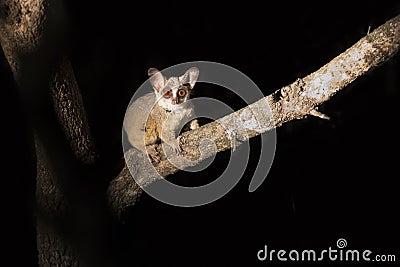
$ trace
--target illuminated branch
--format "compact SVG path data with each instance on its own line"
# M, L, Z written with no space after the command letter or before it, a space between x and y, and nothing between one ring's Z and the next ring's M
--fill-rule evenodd
M329 118L317 110L318 106L328 100L339 91L344 88L356 79L389 59L398 52L400 44L400 15L388 21L361 39L351 47L316 71L303 78L297 80L291 84L282 88L252 104L225 117L194 130L183 134L181 139L186 158L199 162L213 155L214 151L206 148L201 155L198 148L201 141L205 138L211 140L215 143L218 152L233 148L230 133L234 132L238 141L243 141L276 128L289 121L303 118L308 115L316 116L325 119ZM119 214L128 206L133 205L141 193L141 189L132 177L128 165L140 185L145 186L155 181L160 177L147 162L148 158L132 148L125 156L127 163L116 179L111 182L108 191L110 204L113 210ZM180 170L169 161L164 158L155 168L161 176L166 177ZM190 167L183 163L180 167ZM229 124L228 130L224 127ZM248 123L253 121L258 123Z

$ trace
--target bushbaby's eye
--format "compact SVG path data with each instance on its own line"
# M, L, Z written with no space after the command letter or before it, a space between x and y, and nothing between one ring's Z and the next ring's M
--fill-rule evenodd
M178 96L180 97L184 97L186 94L186 90L182 89L181 88L178 92Z
M169 90L165 92L164 95L165 98L170 98L172 96L172 92L173 91Z

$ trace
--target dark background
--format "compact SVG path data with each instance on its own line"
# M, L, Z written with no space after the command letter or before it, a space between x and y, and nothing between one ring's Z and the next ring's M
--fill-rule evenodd
M251 161L245 175L234 189L221 199L205 206L193 208L181 208L165 205L145 195L128 213L124 224L111 224L104 234L111 236L108 246L112 248L110 259L118 266L226 266L242 262L247 266L270 264L257 262L256 253L266 245L272 249L325 249L336 246L336 239L345 238L350 249L369 249L375 253L399 255L398 209L399 197L397 184L398 174L398 104L400 81L399 55L357 80L319 109L332 118L328 121L311 117L300 121L290 122L277 130L277 144L275 160L267 178L259 189L253 193L246 192L258 158L260 138L251 139ZM166 68L183 62L201 60L220 62L240 70L252 79L266 95L316 70L366 35L369 26L374 29L400 12L400 5L394 1L365 2L352 6L345 2L327 1L311 4L299 1L292 3L281 1L274 4L248 1L234 2L137 2L73 1L65 5L66 15L65 42L83 97L93 135L102 161L108 163L103 181L112 180L122 156L121 136L122 122L125 110L133 93L147 78L148 67ZM7 167L19 169L17 178L6 177L6 207L3 218L11 224L5 231L12 233L11 248L19 249L18 253L29 267L36 261L32 196L34 182L29 178L34 171L28 156L21 158L21 151L29 151L28 129L20 122L22 111L16 94L11 92L2 100L16 111L6 116L10 131L6 130L13 149L5 151L13 163ZM191 186L203 183L218 175L226 165L230 153L221 153L209 169L195 174L181 172L171 177L170 181ZM195 96L206 96L218 98L237 110L245 104L222 88L198 84ZM3 77L10 75L7 64L3 64L1 71Z

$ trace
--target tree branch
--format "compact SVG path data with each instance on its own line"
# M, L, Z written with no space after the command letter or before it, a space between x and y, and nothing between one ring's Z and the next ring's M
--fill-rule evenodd
M74 73L72 66L68 59L63 58L57 67L55 72L51 75L50 84L49 83L53 103L58 120L60 125L63 129L63 131L74 155L79 161L85 164L93 164L97 156L93 139L89 127L83 103L82 97Z
M379 27L374 31L362 38L358 42L315 72L282 88L252 104L220 119L189 132L182 134L181 141L186 158L197 163L211 156L215 153L212 148L206 149L200 154L198 147L203 139L213 140L218 152L232 148L232 135L239 141L243 141L276 128L290 121L303 118L308 115L316 116L325 119L329 118L317 110L318 106L328 100L339 91L364 74L386 61L398 52L400 45L400 14ZM141 189L132 177L128 165L141 186L147 186L161 177L149 166L147 157L134 149L130 149L125 155L127 161L124 167L117 177L110 184L108 190L109 202L114 212L120 216L126 207L133 205L141 193ZM165 157L154 169L164 178L180 170ZM189 167L188 162L181 162L180 167Z

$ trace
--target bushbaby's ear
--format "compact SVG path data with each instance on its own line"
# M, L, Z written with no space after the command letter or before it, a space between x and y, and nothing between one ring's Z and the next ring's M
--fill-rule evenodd
M152 85L155 90L159 92L164 87L166 83L166 79L165 77L158 69L154 68L150 68L148 71L149 78Z
M199 69L196 67L190 67L185 73L185 74L180 77L180 80L183 84L188 83L190 84L191 88L193 88L198 78L199 74Z

